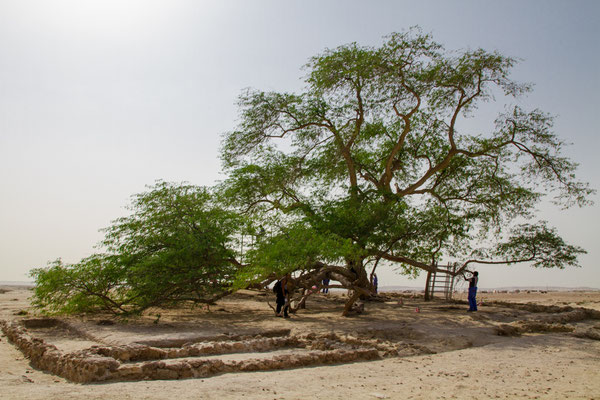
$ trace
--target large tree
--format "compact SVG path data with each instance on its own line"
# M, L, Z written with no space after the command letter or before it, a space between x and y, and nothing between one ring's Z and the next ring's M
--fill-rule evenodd
M383 260L397 265L404 273L416 275L421 271L435 271L437 263L443 259L460 262L458 274L474 263L501 264L528 262L537 267L558 267L577 264L576 256L585 250L565 243L547 223L535 220L534 208L546 194L560 206L584 205L592 190L573 176L577 165L560 154L565 144L552 130L552 117L539 110L527 110L508 103L530 90L530 85L517 83L508 77L516 59L483 50L449 51L418 29L390 35L380 47L366 47L354 43L323 52L308 62L305 88L300 94L246 90L239 99L241 122L236 130L225 135L221 156L229 178L221 185L227 201L254 221L256 241L245 251L245 267L238 277L238 286L269 280L283 272L299 271L296 283L305 289L318 284L327 275L355 293L346 303L346 314L358 296L372 293L367 268ZM479 104L498 98L506 100L491 132L470 131L464 122L475 115Z
M478 104L499 97L510 101L531 89L508 78L515 59L483 50L450 52L417 29L389 36L381 47L375 48L352 44L329 50L309 60L305 91L295 94L247 90L240 98L241 121L238 129L225 135L221 154L228 177L216 190L161 182L133 198L130 215L115 221L107 230L101 251L75 264L52 263L48 268L33 270L36 285L34 303L53 312L85 311L100 308L117 313L140 312L150 307L184 302L211 302L242 286L265 285L285 273L296 272L294 282L307 295L327 276L353 292L344 310L346 314L359 296L369 296L373 292L368 272L380 263L394 264L401 272L415 276L421 271L436 271L439 260L459 262L458 274L475 263L494 264L529 263L536 267L563 267L576 264L583 249L565 243L545 221L535 221L534 208L546 194L561 206L585 205L592 190L574 178L575 164L560 154L565 144L552 132L552 118L539 110L527 111L517 106L505 105L490 133L471 132L464 121L475 114Z

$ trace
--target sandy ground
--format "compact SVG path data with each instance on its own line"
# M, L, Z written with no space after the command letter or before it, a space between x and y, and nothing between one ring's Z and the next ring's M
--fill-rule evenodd
M498 301L514 303L534 303L544 305L553 305L590 308L600 310L600 291L593 292L585 291L529 291L523 290L523 291L507 293L494 293L491 291L479 293L477 299L485 304L490 301ZM467 293L456 293L453 297L458 300L467 300Z
M114 325L98 325L97 321L107 316L89 316L68 319L69 323L79 329L80 335L55 329L38 330L33 333L67 352L95 344L124 344L136 341L193 337L218 333L234 333L290 327L293 333L334 331L338 333L402 342L420 349L418 355L330 366L322 366L267 372L230 373L203 379L141 381L94 384L73 384L62 378L32 368L22 354L4 336L0 337L0 399L7 399L252 399L429 399L440 398L474 399L489 398L600 399L600 341L575 337L572 333L541 333L512 337L498 336L494 328L501 324L534 319L541 314L496 304L492 302L553 304L600 309L600 292L501 293L480 294L483 304L477 313L467 313L465 305L435 301L426 303L418 298L402 298L402 306L395 297L383 302L367 303L364 314L348 318L340 317L344 299L339 296L309 298L308 307L288 320L274 317L266 301L274 302L269 295L261 296L251 292L242 292L221 301L209 309L152 310L143 318L119 322ZM8 320L31 317L34 313L29 306L30 291L23 288L5 287L0 292L0 319ZM599 326L600 320L588 320L572 323L579 327Z

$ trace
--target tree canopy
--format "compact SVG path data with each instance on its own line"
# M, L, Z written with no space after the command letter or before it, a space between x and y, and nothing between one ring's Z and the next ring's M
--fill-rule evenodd
M383 261L394 263L408 274L435 270L437 262L444 259L460 262L459 273L472 264L531 262L535 267L558 267L577 264L577 256L585 250L565 243L545 221L535 221L535 207L545 194L552 194L554 203L566 207L586 204L591 188L575 179L576 164L560 154L566 144L552 131L553 118L540 110L526 110L517 105L506 104L495 121L495 129L489 132L471 132L460 123L476 114L478 105L499 97L510 100L529 92L531 87L508 78L516 59L484 50L449 51L418 29L390 35L380 47L361 46L354 43L327 50L308 61L305 89L299 94L246 90L239 99L241 122L236 130L225 134L221 156L229 177L222 187L231 205L250 216L255 224L269 227L270 236L259 241L251 251L243 282L265 278L274 272L303 271L298 281L306 287L319 283L323 276L330 275L358 294L368 293L370 286L365 267Z
M105 251L73 265L56 264L35 271L37 303L69 312L77 305L100 306L114 311L141 310L154 305L182 301L210 301L235 289L257 284L263 286L285 273L295 272L295 285L308 290L328 277L354 292L346 304L346 313L359 296L373 294L368 272L381 262L394 265L403 273L415 276L421 271L435 271L440 260L458 262L457 275L473 264L507 264L529 262L534 266L560 268L577 265L577 256L585 250L566 243L547 222L536 220L535 207L547 195L559 206L586 205L592 190L574 177L577 165L562 154L566 143L553 132L553 117L539 110L527 110L510 102L530 91L532 86L509 79L516 59L482 49L449 51L417 28L389 35L380 47L363 46L353 43L324 51L307 62L305 87L299 94L245 90L239 98L240 122L236 129L223 136L221 155L227 178L212 190L186 185L160 183L133 199L131 216L117 220L106 232ZM482 102L495 102L497 97L502 100L495 127L488 132L471 132L466 120L475 116Z
M36 281L34 304L51 312L65 313L89 311L99 309L119 314L138 313L150 307L171 305L186 301L197 303L210 303L229 293L236 273L239 267L233 247L235 242L234 234L242 223L242 219L236 214L217 205L213 196L208 189L191 185L158 182L146 192L133 196L130 207L131 215L116 220L105 232L105 238L100 246L106 251L88 257L75 264L64 264L59 259L46 268L34 269L32 275Z

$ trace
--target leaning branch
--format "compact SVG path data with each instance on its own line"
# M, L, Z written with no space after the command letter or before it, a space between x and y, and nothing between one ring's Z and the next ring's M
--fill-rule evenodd
M510 260L494 261L490 261L474 259L468 260L462 264L462 265L453 275L459 275L463 273L467 268L469 264L476 264L495 265L510 264L528 262L534 261L536 257L535 254L530 257L520 259Z

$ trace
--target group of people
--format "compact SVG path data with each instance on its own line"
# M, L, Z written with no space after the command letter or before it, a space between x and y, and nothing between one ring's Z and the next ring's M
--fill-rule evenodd
M276 282L273 288L273 291L276 295L276 315L279 317L290 318L289 314L290 302L290 295L292 283L290 274L288 273L281 279ZM469 308L469 312L477 311L477 303L476 298L478 279L478 271L471 272L467 271L465 272L469 274L468 278L464 272L463 275L464 279L469 282L468 298ZM328 277L322 280L323 285L322 292L324 293L328 293L330 280ZM373 284L375 293L377 293L377 276L374 274Z

